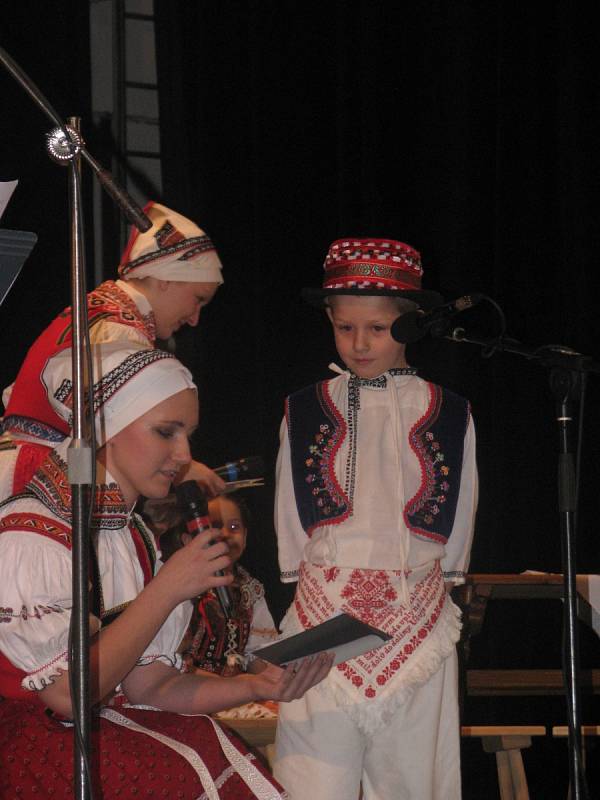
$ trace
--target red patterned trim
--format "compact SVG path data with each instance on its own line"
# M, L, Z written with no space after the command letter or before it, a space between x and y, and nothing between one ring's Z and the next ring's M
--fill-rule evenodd
M31 513L12 513L0 519L0 533L8 531L20 531L36 533L45 536L58 542L71 550L72 546L72 538L70 528L42 515Z
M215 246L207 235L203 235L195 237L188 238L165 247L161 246L159 250L140 256L136 259L125 264L121 264L119 268L119 274L123 278L133 272L138 268L152 262L160 262L167 259L171 259L176 256L178 261L186 261L198 254L215 250Z
M42 503L63 520L70 522L71 518L72 490L66 474L67 467L55 450L50 452L29 483L28 488ZM120 489L117 484L104 484L96 486L92 519L93 527L101 527L114 529L122 527L127 518L128 510Z
M435 626L446 601L445 593L439 599L430 617L426 619L409 640L403 642L401 648L394 658L389 662L375 678L377 687L383 687L426 639L432 631ZM364 683L362 678L352 667L349 662L343 662L336 667L352 683L356 686L360 686ZM364 692L365 696L372 699L376 694L376 689L369 685ZM391 649L395 646L393 642L388 648Z
M153 315L143 316L133 299L113 281L109 280L104 282L89 294L87 299L89 323L90 327L104 320L108 320L134 328L139 331L148 339L150 346L154 344L156 337L155 324ZM56 342L58 348L71 343L72 335L71 308L62 313L69 321L59 335Z
M148 552L148 548L145 542L142 534L135 525L130 523L129 530L133 540L138 558L139 563L143 573L144 585L145 587L153 577L153 566Z
M12 493L17 494L23 491L27 483L42 463L50 451L50 448L45 445L29 443L23 443L20 447L17 457L13 479Z
M374 279L379 283L392 286L399 289L421 289L421 278L419 274L410 274L404 266L395 266L358 261L353 263L328 269L326 279L324 283L324 288L337 287L341 284L348 283L354 285L359 277L365 280Z
M439 561L417 582L410 592L410 603L406 606L399 604L396 588L400 574L397 570L349 569L334 568L307 564L302 561L294 606L300 624L306 630L326 620L337 610L341 610L391 635L391 639L382 646L349 661L338 664L336 668L364 697L373 698L413 655L434 630L447 599Z

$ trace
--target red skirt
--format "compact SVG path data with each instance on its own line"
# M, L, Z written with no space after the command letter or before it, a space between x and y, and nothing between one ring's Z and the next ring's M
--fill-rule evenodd
M106 718L94 718L92 728L92 782L95 800L109 800L135 797L165 800L203 800L214 796L229 800L256 798L270 800L288 797L257 757L230 731L216 731L211 720L205 717L187 717L172 713L120 708L116 713L108 710L121 724ZM48 716L38 703L0 699L0 799L7 800L38 798L68 798L73 796L73 729ZM131 728L142 726L146 731ZM220 741L221 732L226 739Z

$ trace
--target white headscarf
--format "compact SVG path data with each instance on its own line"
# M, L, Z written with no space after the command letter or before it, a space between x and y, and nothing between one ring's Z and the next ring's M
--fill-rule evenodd
M170 353L160 350L128 345L124 347L122 343L106 343L92 346L92 358L94 378L94 416L97 445L101 446L127 426L167 398L185 389L196 389L190 372ZM72 409L73 395L71 357L71 350L67 349L51 359L41 375L48 394L49 401L56 413L72 425Z
M141 233L134 226L119 266L119 276L124 280L151 276L172 281L223 283L222 266L214 245L207 234L188 218L157 203L151 202L143 209L152 222L152 226L148 231Z

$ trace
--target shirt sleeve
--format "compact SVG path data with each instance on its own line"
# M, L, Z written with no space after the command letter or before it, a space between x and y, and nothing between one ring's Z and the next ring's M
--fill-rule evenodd
M299 567L308 538L301 524L298 514L292 476L291 453L286 419L284 417L280 429L280 445L276 467L275 516L275 528L277 535L280 572L280 578L283 583L297 582Z
M446 552L441 564L444 575L446 581L459 585L465 583L465 575L468 569L473 536L478 496L478 477L476 463L476 442L475 431L472 417L470 416L465 436L460 489L453 529L446 548Z
M179 650L189 624L192 615L193 607L191 600L185 600L173 609L144 652L136 662L137 666L144 666L159 661L173 667L180 669L182 665L182 659ZM164 565L157 559L155 573Z
M249 652L272 643L278 636L278 632L264 596L261 596L253 606L251 626L246 649Z
M63 545L36 534L6 531L0 538L0 650L14 666L26 674L21 684L26 690L42 690L68 668L68 637L72 606L71 591L71 552Z
M97 344L117 342L122 341L124 346L131 344L139 344L146 347L150 347L147 337L142 334L139 330L132 326L118 323L109 319L106 319L94 324L90 330L90 336L91 344Z

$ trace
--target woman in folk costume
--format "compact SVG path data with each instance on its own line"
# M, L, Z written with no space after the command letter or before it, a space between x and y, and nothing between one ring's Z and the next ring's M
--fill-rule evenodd
M422 290L420 256L413 248L394 240L352 239L335 241L326 256L324 288L304 291L305 300L325 308L332 325L337 350L347 369L331 366L338 375L288 396L277 468L276 521L282 581L298 581L295 598L280 627L289 635L317 624L341 609L390 634L391 640L384 646L337 666L320 685L297 701L280 708L275 773L294 798L304 796L316 800L356 800L362 783L363 800L454 800L460 796L459 736L456 651L461 620L446 589L463 581L471 546L477 491L474 431L468 401L422 379L406 363L405 346L393 340L389 329L398 315L419 306L425 309L442 301L438 294Z
M223 281L221 262L210 238L194 223L185 217L157 203L151 202L144 209L153 226L142 234L134 227L119 267L120 280L104 282L88 295L88 314L91 343L120 342L154 348L157 338L165 340L185 324L197 326L202 309L212 298ZM32 344L14 383L3 392L5 414L0 423L0 499L20 491L47 453L47 448L54 447L70 434L68 423L58 415L49 402L42 377L43 370L53 358L72 345L71 308L66 308ZM193 462L184 477L198 479L212 495L224 488L223 480L204 465Z
M225 542L211 543L218 531L204 531L162 566L147 531L133 509L140 495L164 498L174 477L190 463L189 438L198 420L197 393L189 373L170 353L130 347L124 350L109 344L94 347L98 484L93 505L93 536L90 635L91 692L99 710L93 729L92 778L97 799L136 794L178 798L278 798L285 795L247 749L205 715L236 704L266 698L285 700L296 698L326 674L330 663L323 659L308 660L297 670L268 670L261 674L226 678L181 673L177 650L193 609L189 599L232 579L214 572L228 568ZM23 492L0 505L0 713L0 797L64 795L73 782L73 728L67 723L71 713L68 648L71 607L71 496L66 471L67 440L50 452ZM68 418L71 402L68 353L57 359L50 394L55 411Z

